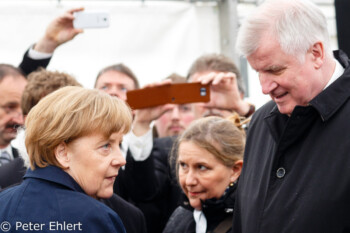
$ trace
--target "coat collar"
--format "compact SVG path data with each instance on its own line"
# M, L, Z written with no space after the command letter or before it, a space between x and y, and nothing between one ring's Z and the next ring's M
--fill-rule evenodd
M213 198L202 201L202 210L209 224L214 221L221 220L225 218L225 216L232 214L233 212L235 201L237 184L228 187L223 196L219 199ZM185 194L182 193L184 201L182 203L182 207L183 207L188 210L192 211L195 210L191 206L188 199Z
M314 99L310 101L310 105L314 107L319 113L323 121L326 121L333 116L334 113L347 101L350 96L350 72L349 61L347 56L344 52L340 51L335 51L334 56L340 63L345 69L343 75L318 95Z
M59 184L64 186L69 189L80 192L85 193L76 181L67 173L61 169L55 166L49 165L49 166L42 168L37 167L35 170L28 169L24 177L24 179L32 178L37 179L39 179Z

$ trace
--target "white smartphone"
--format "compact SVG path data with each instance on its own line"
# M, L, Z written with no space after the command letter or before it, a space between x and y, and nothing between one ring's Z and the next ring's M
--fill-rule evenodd
M104 28L109 27L109 22L110 20L109 13L105 11L81 11L79 12L75 12L74 15L75 19L73 20L73 24L74 28L84 29L87 28Z

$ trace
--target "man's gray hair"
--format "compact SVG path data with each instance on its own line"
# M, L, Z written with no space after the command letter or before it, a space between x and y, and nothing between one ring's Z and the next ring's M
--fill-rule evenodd
M263 42L260 38L267 38L263 36L269 35L273 38L276 38L284 52L291 55L295 55L302 63L304 60L304 56L313 44L317 42L322 42L325 50L326 54L332 56L326 18L319 8L313 3L308 0L268 0L257 8L256 11L245 20L239 30L237 40L236 47L239 53L246 57L255 52Z

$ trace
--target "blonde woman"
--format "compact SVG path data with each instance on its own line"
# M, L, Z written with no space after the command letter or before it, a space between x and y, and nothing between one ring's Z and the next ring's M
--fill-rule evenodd
M26 119L26 146L30 161L30 168L25 175L24 180L20 185L8 189L0 193L0 219L9 222L8 226L12 226L16 232L26 232L31 226L32 230L43 232L62 231L85 232L112 232L125 233L123 224L117 214L98 200L111 197L113 193L113 184L121 166L125 165L125 160L121 154L119 147L123 134L129 131L132 119L130 110L123 101L96 90L90 90L79 87L64 87L44 97L29 113Z
M190 126L179 138L173 150L171 159L173 164L176 164L176 171L179 184L186 197L182 205L176 209L170 218L163 233L197 233L216 232L225 233L230 231L232 224L232 217L235 198L236 183L240 175L243 163L243 155L245 143L245 133L241 126L238 116L237 115L229 119L224 119L220 117L209 117L200 119L193 122Z

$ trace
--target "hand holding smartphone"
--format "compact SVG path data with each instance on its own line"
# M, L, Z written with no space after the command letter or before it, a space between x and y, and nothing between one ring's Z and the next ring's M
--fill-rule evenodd
M104 28L109 27L110 19L109 13L105 11L80 11L78 12L74 12L74 15L75 19L73 20L73 24L74 28L84 29L87 28Z
M210 102L210 88L209 84L203 85L200 83L178 83L176 84L166 84L161 86L149 87L141 89L130 91L127 92L127 102L132 109L139 109L153 107L170 103L175 104L181 104L199 102Z

